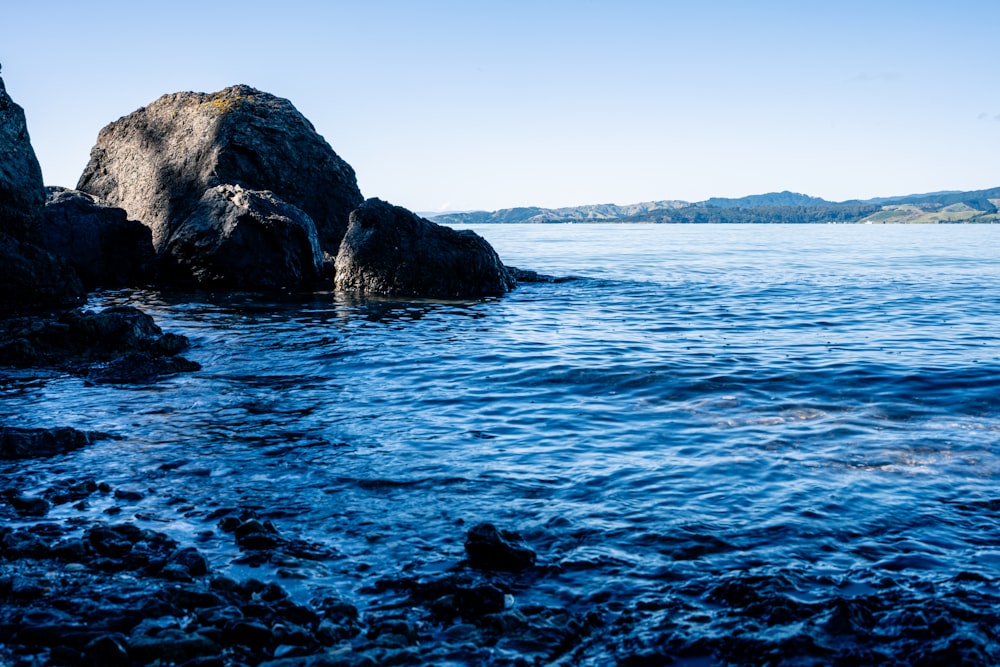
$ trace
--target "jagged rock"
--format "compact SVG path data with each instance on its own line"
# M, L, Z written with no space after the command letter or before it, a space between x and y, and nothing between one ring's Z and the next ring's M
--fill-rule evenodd
M45 200L45 195L41 170L30 141L23 109L13 101L7 93L2 77L0 77L0 233L8 234L19 240L27 240L40 219L42 206Z
M130 218L141 221L152 229L154 248L162 253L175 229L196 210L206 189L225 184L238 184L248 189L272 191L278 198L303 210L315 222L322 249L335 254L347 226L348 214L363 201L353 169L342 160L289 101L240 84L212 94L184 92L167 95L103 128L77 187L127 211Z
M67 261L77 273L87 288L138 286L147 283L153 278L154 254L150 230L139 222L128 219L123 209L107 205L87 193L50 186L47 190L47 200L43 210L43 221L38 234L38 244L50 253Z
M315 225L310 217L298 208L279 199L272 192L247 190L238 185L225 184L211 188L204 193L196 209L174 229L164 248L163 270L165 281L245 289L292 287L316 281L321 271L323 260Z
M471 298L503 294L513 288L516 283L487 241L470 230L458 231L432 223L407 210L377 199L370 199L350 214L350 224L335 261L335 284L338 289L377 295L392 295L437 298Z

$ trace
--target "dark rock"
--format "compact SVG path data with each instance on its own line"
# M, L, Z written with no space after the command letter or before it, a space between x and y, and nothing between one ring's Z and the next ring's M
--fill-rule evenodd
M87 533L87 538L95 552L103 556L108 556L114 558L121 558L132 550L134 540L130 539L126 532L102 525L94 525Z
M98 491L100 487L94 479L78 480L74 478L59 480L56 484L45 491L47 497L54 505L59 505L74 501L82 500L87 498ZM93 434L91 434L91 440L95 439Z
M91 367L86 374L88 378L100 383L143 383L177 374L197 371L201 369L201 365L178 356L168 357L159 356L149 353L139 352L125 355L104 364Z
M84 303L86 293L82 283L71 267L63 260L32 244L18 240L4 233L0 233L0 281L0 313L9 312L70 308Z
M571 277L556 277L549 275L537 273L537 271L517 268L512 266L506 266L508 271L517 283L561 283L576 280Z
M289 101L242 85L211 94L184 92L167 95L103 128L77 187L126 210L129 216L152 228L154 248L162 253L173 231L196 210L205 191L220 184L238 184L248 189L272 191L278 198L303 210L315 223L323 250L334 254L347 227L348 214L363 201L353 169L341 159Z
M61 542L55 545L50 549L53 557L72 562L81 562L86 559L91 555L91 550L87 542L81 539L70 539Z
M113 497L120 500L133 501L143 500L144 496L141 492L130 490L118 489L113 492Z
M70 428L39 429L7 427L0 427L0 459L25 459L49 457L82 448L93 442L113 437L107 434L95 432L85 432Z
M196 577L203 576L208 573L208 563L204 556L195 548L188 547L179 550L173 553L169 558L169 563L182 566L191 576Z
M473 298L503 294L513 288L516 283L488 242L470 230L458 231L432 223L403 208L392 205L378 199L370 199L351 213L349 226L335 261L335 284L338 289L377 295L391 295L436 298Z
M109 635L104 635L93 640L85 646L84 653L89 664L95 667L126 667L132 663L124 646L126 642L124 637Z
M249 519L235 528L234 532L237 544L244 549L274 549L280 542L277 530L271 522L262 522L256 519Z
M480 523L468 531L465 543L465 549L471 566L487 570L519 571L535 565L537 554L525 545L520 535L514 532L497 529L494 525L487 523Z
M457 609L463 617L474 619L489 614L503 612L506 603L505 594L498 587L491 585L482 585L471 587L461 587L456 590L455 599Z
M138 286L146 284L152 280L155 257L150 229L140 223L129 219L123 209L106 205L91 195L78 191L50 187L43 211L43 220L38 237L38 244L53 255L65 259L76 272L86 288Z
M167 628L155 633L135 633L128 639L128 653L131 658L146 664L158 661L162 663L183 662L194 658L215 655L219 650L218 644L198 632L189 633L176 628Z
M98 313L84 310L67 311L50 317L16 317L0 321L0 364L21 367L50 367L90 376L95 381L118 382L150 381L167 375L198 370L200 365L175 355L188 346L184 336L163 333L150 316L135 308L124 306L109 308Z
M23 109L12 100L6 90L2 77L0 77L0 233L10 235L19 240L28 240L39 221L45 196L41 170L30 141ZM11 274L2 270L5 282Z
M223 641L227 644L233 644L249 647L253 649L261 649L273 645L274 637L271 629L262 623L250 620L238 620L227 626L223 632Z
M23 110L8 95L0 77L0 277L0 312L74 307L82 303L85 295L83 286L70 265L32 244L37 241L45 195L41 171L30 141Z
M0 535L0 550L8 559L13 560L24 558L40 559L48 556L50 551L49 544L37 536L23 530L13 530Z
M4 493L8 503L12 506L17 513L23 516L34 517L41 517L46 515L51 507L50 503L43 498L30 497L22 495L11 489Z
M193 212L174 228L164 246L163 278L170 283L242 289L268 289L299 286L318 280L322 268L323 258L315 225L310 217L298 208L279 199L272 192L247 190L238 185L225 184L208 189L201 198Z

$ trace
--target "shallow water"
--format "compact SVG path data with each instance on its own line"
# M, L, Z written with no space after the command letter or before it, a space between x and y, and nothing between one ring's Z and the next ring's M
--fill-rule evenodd
M442 572L462 560L465 530L482 520L520 531L544 565L518 588L515 603L599 612L600 621L566 659L573 664L658 664L669 658L690 662L892 661L963 659L983 665L1000 661L996 612L1000 605L1000 302L1000 227L513 225L477 227L507 263L576 281L522 285L505 298L465 302L406 302L322 293L306 297L118 292L94 295L92 307L129 303L152 313L163 329L189 336L202 371L147 386L93 385L69 376L0 375L0 423L23 426L70 426L124 436L51 460L0 464L0 473L38 493L58 479L87 476L143 492L143 500L104 499L82 510L60 505L49 517L105 517L106 510L199 546L219 571L246 572L231 538L214 529L213 509L255 507L284 533L337 549L334 560L293 564L284 584L301 596L330 591L364 608L385 602L370 590L379 577Z

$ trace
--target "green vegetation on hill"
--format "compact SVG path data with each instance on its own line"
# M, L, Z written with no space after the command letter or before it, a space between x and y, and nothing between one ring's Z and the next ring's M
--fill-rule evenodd
M1000 188L967 192L944 192L838 203L787 191L733 199L715 198L696 203L668 200L623 206L609 204L549 209L534 207L521 207L490 212L482 211L437 215L433 220L445 224L605 222L787 224L794 223L856 223L873 224L1000 223Z

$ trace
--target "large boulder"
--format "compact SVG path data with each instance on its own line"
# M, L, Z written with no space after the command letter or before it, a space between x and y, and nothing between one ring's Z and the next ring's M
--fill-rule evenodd
M78 274L86 288L140 286L152 280L155 257L149 228L136 221L128 220L124 209L108 206L87 193L50 186L47 190L48 199L43 210L43 220L38 237L39 246L51 253L66 260Z
M211 94L184 92L167 95L103 128L77 187L127 211L130 218L141 221L152 229L154 248L162 253L175 230L197 209L206 190L223 184L237 184L249 190L271 190L277 197L305 211L315 223L322 249L334 255L347 227L349 213L363 201L353 169L339 157L305 117L289 101L242 85Z
M447 299L454 298L474 298L503 294L515 286L515 281L487 241L470 230L459 231L430 222L405 209L373 198L351 213L349 226L335 261L335 284L338 289L376 295L392 295Z
M323 261L316 228L311 218L301 210L277 198L272 192L247 190L238 185L219 185L206 191L194 211L176 227L166 242L162 266L163 279L169 283L242 289L265 289L302 286L318 279Z
M2 77L0 77L0 233L5 233L19 240L27 240L40 218L45 196L41 170L30 141L23 109L12 100L7 93Z

